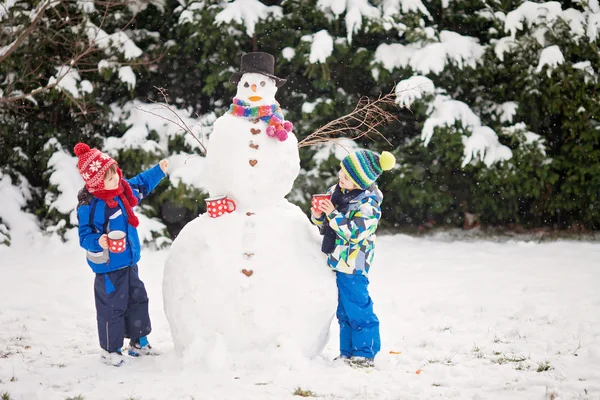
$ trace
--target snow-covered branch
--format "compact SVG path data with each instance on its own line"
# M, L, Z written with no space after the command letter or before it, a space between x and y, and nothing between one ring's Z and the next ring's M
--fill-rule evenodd
M76 76L79 81L79 66L92 64L96 67L85 68L86 72L100 70L97 61L85 61L96 52L103 51L110 56L115 50L129 60L139 57L142 51L121 30L110 36L102 29L112 15L111 10L126 4L118 0L108 0L91 3L82 9L76 8L71 1L59 0L44 0L38 7L28 13L29 25L20 31L14 30L16 38L9 45L0 48L0 63L5 62L20 49L21 45L30 42L29 37L43 37L47 42L41 46L54 46L60 49L43 61L37 61L38 66L30 67L28 63L18 75L18 80L6 80L4 90L0 90L0 104L16 103L28 99L35 102L34 97L54 89L59 89L84 112L80 103L81 97L76 86L71 85L69 77ZM26 80L29 78L44 80L44 74L37 71L44 65L53 64L58 72L36 87ZM16 20L26 14L14 13L3 21L3 25L21 26L22 22ZM97 27L91 23L87 14L100 12L100 22ZM87 86L80 90L90 92L92 86L88 82ZM96 6L103 7L103 10L96 10ZM68 59L60 56L64 54L68 54ZM83 37L77 33L83 33Z
M11 55L23 42L36 28L38 24L42 18L47 8L53 7L57 5L64 0L47 0L42 2L32 14L35 15L28 26L18 35L17 39L13 41L10 45L0 48L0 64Z

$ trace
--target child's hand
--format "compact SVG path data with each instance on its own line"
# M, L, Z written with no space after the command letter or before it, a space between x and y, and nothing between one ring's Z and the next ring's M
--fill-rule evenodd
M332 202L328 199L325 199L321 201L319 205L319 210L323 212L325 212L326 215L328 215L335 210L335 207Z
M317 218L321 218L321 217L323 213L322 211L316 209L311 207L311 212L313 216L313 217Z
M159 164L161 169L163 173L166 173L168 168L169 161L166 159L162 159Z
M106 249L108 248L108 241L107 236L108 235L104 234L99 238L98 242L101 248Z

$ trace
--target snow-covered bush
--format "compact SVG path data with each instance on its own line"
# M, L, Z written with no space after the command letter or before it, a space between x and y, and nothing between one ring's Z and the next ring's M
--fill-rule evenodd
M399 164L393 173L382 174L380 184L386 195L384 218L389 225L410 226L433 220L438 224L460 225L467 214L476 214L482 223L599 227L600 133L598 91L600 7L597 0L568 2L540 1L493 2L478 0L429 1L413 0L360 1L334 0L290 0L283 2L251 0L217 0L139 1L114 4L106 10L83 1L57 1L58 13L42 8L43 2L14 1L0 13L0 23L7 33L0 38L0 166L25 178L29 186L21 211L34 215L44 230L61 233L73 227L73 145L81 140L113 154L128 177L168 156L174 162L169 181L161 186L159 195L148 199L143 212L164 225L152 225L174 236L183 225L203 210L201 147L184 131L139 109L151 110L164 100L157 87L166 88L172 108L199 128L198 136L207 139L213 120L227 110L236 89L228 82L232 72L239 70L241 54L263 50L276 56L275 74L289 80L278 92L278 100L300 139L327 123L351 111L362 96L374 97L395 90L399 106L410 107L398 111L399 122L381 130L389 141L360 141L359 146L395 152ZM308 148L301 148L302 171L289 198L307 209L309 194L322 191L334 181L343 149ZM13 41L35 20L37 24L24 41ZM58 15L70 15L66 26ZM59 35L65 39L59 43L51 40ZM12 232L9 221L1 221Z

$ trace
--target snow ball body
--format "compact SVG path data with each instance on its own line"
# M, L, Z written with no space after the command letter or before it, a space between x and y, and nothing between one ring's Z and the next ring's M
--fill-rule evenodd
M337 297L334 273L326 266L325 255L320 252L320 235L300 208L288 202L284 197L291 189L300 167L297 140L293 132L284 142L266 135L267 124L263 121L253 121L226 113L217 120L209 139L205 170L205 180L211 196L225 195L236 202L238 210L215 219L204 214L187 224L174 241L165 266L163 286L164 307L177 352L191 362L201 361L211 368L269 365L314 357L321 352L328 340L330 323L335 313ZM273 105L276 88L274 80L259 74L244 74L238 85L237 98L254 105Z

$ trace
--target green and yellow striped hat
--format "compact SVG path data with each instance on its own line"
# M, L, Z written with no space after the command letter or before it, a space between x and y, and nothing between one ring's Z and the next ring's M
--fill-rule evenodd
M359 150L354 153L349 155L342 160L341 167L351 180L361 189L367 189L372 183L376 181L380 174L384 171L392 169L395 164L395 157L390 153L385 151L380 154L367 150Z

